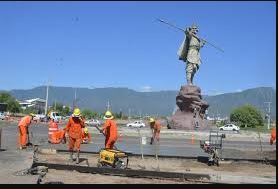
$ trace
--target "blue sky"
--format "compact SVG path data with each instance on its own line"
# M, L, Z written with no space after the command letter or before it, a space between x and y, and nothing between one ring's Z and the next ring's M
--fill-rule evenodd
M139 91L177 90L186 83L185 74L185 64L178 60L177 51L184 37L184 33L156 21L156 18L164 19L183 28L190 26L193 22L197 23L200 29L199 36L224 49L224 54L208 45L201 49L202 64L194 79L194 84L201 88L203 94L214 94L239 91L245 89L263 86L276 87L276 2L169 2L93 2L74 2L0 2L0 64L1 68L0 81L0 89L8 90L15 89L27 89L46 84L49 79L51 85L60 86L97 88L102 87L127 87Z

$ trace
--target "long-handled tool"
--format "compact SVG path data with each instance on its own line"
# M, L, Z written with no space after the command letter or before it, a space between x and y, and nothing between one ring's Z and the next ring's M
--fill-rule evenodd
M29 131L27 129L27 138L28 142L27 142L26 146L33 146L33 145L30 141Z
M97 130L105 136L106 136L104 132L96 125L92 125L96 128L97 128ZM114 145L114 147L117 151L119 149ZM88 125L87 123L86 125Z
M172 27L180 30L184 32L185 32L185 30L179 27L175 26L175 25L168 22L164 20L156 18L158 19L155 20L157 20ZM204 39L196 36L195 35L193 36L207 43L216 49L224 53L224 52L225 51L220 48L211 43Z

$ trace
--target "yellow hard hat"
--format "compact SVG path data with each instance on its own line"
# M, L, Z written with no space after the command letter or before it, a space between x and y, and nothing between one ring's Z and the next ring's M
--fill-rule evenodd
M88 134L88 128L86 126L84 129L84 133Z
M114 118L111 112L110 111L106 111L104 118L105 119L113 119Z
M81 113L79 108L75 108L73 113L73 117L79 117Z
M152 118L150 118L149 121L151 123L152 123L156 121Z
M34 117L36 115L33 113L29 113L30 116Z

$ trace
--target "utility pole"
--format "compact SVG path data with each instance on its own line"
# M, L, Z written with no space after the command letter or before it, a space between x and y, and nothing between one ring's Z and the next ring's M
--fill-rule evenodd
M75 88L75 92L74 103L74 109L76 106L76 90Z
M268 104L268 111L267 115L268 121L268 131L270 128L270 106L271 102L263 102L267 104Z
M130 107L128 110L129 114L128 118L130 121Z
M55 98L55 103L54 108L56 112L56 100Z
M48 94L49 86L49 82L48 80L46 91L46 97L45 110L45 114L47 117L47 113L48 101Z
M107 110L107 111L111 111L110 107L109 98L106 106Z

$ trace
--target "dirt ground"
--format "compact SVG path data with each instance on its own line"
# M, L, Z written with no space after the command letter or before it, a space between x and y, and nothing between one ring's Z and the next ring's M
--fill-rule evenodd
M164 180L159 179L137 178L132 178L128 177L114 176L95 174L80 173L75 171L69 171L57 170L49 169L49 170L47 174L44 178L43 177L42 184L44 184L48 182L55 182L59 181L64 183L65 184L196 184L197 182L186 181L182 181Z
M129 163L128 167L131 169L141 170L164 171L171 172L190 173L194 173L215 175L219 175L229 177L233 176L236 177L250 177L250 179L256 178L259 181L260 178L276 178L276 166L268 165L259 163L241 162L225 161L221 161L219 167L215 166L209 166L205 163L195 161L197 160L177 159L163 159L161 158L155 159L155 157L144 157L144 160L140 157L129 157ZM121 177L117 176L112 176L93 174L86 174L86 178L81 176L85 173L74 173L74 179L70 179L73 174L67 171L50 170L45 179L44 182L55 181L52 179L59 178L64 178L59 181L67 183L150 183L154 184L163 183L193 183L195 182L184 181L164 180L156 179L134 178ZM75 163L69 161L69 155L64 153L59 154L39 154L39 160L43 162L63 164L68 164L70 165ZM91 154L80 154L81 161L80 166L86 166L97 167L97 155Z

